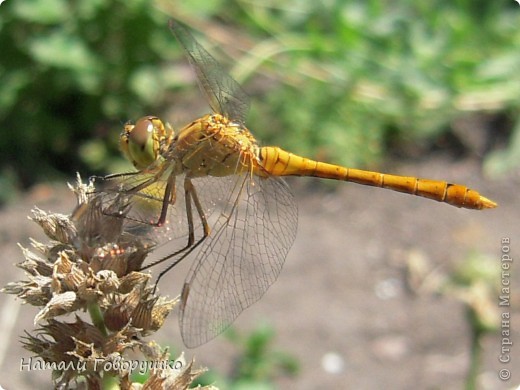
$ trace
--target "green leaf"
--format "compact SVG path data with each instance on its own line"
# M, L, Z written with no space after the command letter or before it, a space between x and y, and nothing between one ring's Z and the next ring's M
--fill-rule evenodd
M163 84L161 73L157 71L157 68L152 66L142 66L134 71L130 79L130 87L135 94L144 102L148 104L156 104L162 98Z
M57 30L45 36L34 38L29 42L29 50L35 60L43 64L59 68L63 68L78 71L89 71L95 69L99 69L100 65L96 58L86 45L79 37L67 34L64 30Z
M27 22L33 22L45 24L53 24L65 21L70 16L69 14L70 10L66 1L64 0L25 0L21 1L13 1L13 12L21 19Z
M31 80L31 76L27 70L12 70L3 74L0 71L0 83L1 87L0 102L0 117L12 107L16 102L20 92Z

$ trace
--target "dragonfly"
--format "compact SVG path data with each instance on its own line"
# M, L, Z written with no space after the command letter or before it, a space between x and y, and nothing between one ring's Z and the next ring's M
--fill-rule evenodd
M244 124L250 102L242 88L197 41L186 26L172 19L169 28L182 47L196 75L200 88L209 102L212 112L188 124L176 132L171 125L155 116L146 116L133 123L127 123L120 137L120 146L125 157L133 163L137 171L117 175L117 183L106 198L113 201L115 193L128 199L124 218L132 222L132 231L136 234L150 234L159 242L173 246L169 254L145 266L141 270L166 262L167 266L158 276L157 282L178 263L193 254L194 259L182 288L179 317L181 335L186 346L192 348L202 345L218 335L234 322L241 312L261 298L277 278L296 236L298 217L296 202L283 176L309 176L349 182L389 189L434 200L458 207L480 210L497 207L496 203L465 186L441 181L381 173L344 167L313 160L286 151L276 146L261 146Z

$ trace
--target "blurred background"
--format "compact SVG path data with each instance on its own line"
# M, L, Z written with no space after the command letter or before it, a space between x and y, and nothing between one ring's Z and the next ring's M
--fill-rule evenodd
M189 354L215 371L216 384L228 389L240 385L315 388L344 384L360 388L377 388L384 384L400 388L459 388L472 383L478 388L508 388L520 382L519 374L509 382L497 382L497 355L500 346L498 304L500 239L519 236L517 200L520 160L520 6L513 1L464 0L431 2L395 1L220 0L183 2L131 0L123 1L8 0L0 5L0 167L1 241L7 266L22 260L15 243L39 234L25 217L33 204L68 213L74 205L65 185L79 171L84 177L131 170L118 151L118 136L125 122L147 115L160 115L177 129L209 110L180 48L166 25L171 15L191 27L198 41L223 64L252 98L247 124L262 144L274 144L309 157L350 166L459 182L472 187L501 204L497 211L471 212L383 191L312 180L291 181L300 205L300 232L281 277L264 299L243 315L236 325L245 335L231 335L232 343L222 338ZM32 329L31 315L20 316L9 345L5 347L1 369L20 377L17 388L28 387L33 381L5 356L29 356L15 344L22 329ZM174 317L163 342L182 349ZM15 317L11 297L2 296L3 317ZM182 286L183 271L179 271L173 286ZM254 328L263 319L274 327ZM17 271L2 275L2 286Z

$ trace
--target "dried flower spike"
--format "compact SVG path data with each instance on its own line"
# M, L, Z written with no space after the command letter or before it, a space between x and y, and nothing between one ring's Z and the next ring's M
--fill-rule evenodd
M153 286L148 286L150 275L138 272L154 244L148 239L133 235L125 230L125 213L128 209L123 200L113 202L112 207L118 206L120 210L104 211L101 199L95 193L93 183L84 186L78 175L77 185L70 187L77 197L77 206L70 216L45 212L39 209L33 209L32 219L40 225L51 241L48 245L32 241L32 249L21 247L25 260L16 266L26 271L27 280L9 283L2 291L17 296L27 303L41 308L33 322L40 325L36 335L27 332L23 340L24 346L53 370L53 378L57 387L68 388L70 384L84 381L88 388L106 388L111 386L127 389L135 388L129 377L138 366L152 367L149 378L142 388L165 388L186 389L202 371L192 369L193 362L187 364L184 359L170 360L169 355L153 342L145 342L142 338L157 331L178 301L153 295ZM142 351L143 361L129 360L124 355L129 349ZM77 314L88 310L93 323L88 323ZM75 313L75 322L64 321L62 315Z

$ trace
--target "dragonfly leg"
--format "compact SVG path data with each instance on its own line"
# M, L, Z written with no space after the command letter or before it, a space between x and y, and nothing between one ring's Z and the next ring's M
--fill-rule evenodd
M123 192L130 195L141 191L156 182L163 175L166 168L164 167L152 175L146 180L139 184L129 188L122 190L118 190L118 192ZM103 177L97 176L93 176L93 178L100 178L105 181L117 179L123 179L134 176L139 175L143 173L142 171L137 171L135 172L131 172L112 174Z
M205 213L204 212L201 204L195 189L190 179L187 178L185 181L185 188L188 188L196 208L198 214L201 219L202 224L204 233L203 232L204 237L205 237L209 236L210 232L210 230Z
M165 269L160 272L156 280L156 286L164 275L196 249L210 234L210 230L207 219L193 184L189 178L186 178L184 183L186 207L186 214L188 226L188 242L183 248L152 263L140 269L141 271L164 262L169 259L174 258L180 255L180 257L178 258ZM192 201L202 223L203 229L203 234L201 238L195 242L195 233L193 220Z
M90 178L96 180L94 179L109 180L124 178L134 176L140 173L141 172L138 171L134 172L129 172L112 174L104 176L91 176Z
M92 182L98 181L104 182L116 179L123 179L125 178L134 176L140 173L141 172L128 172L126 173L122 173L112 174L104 176L99 176L95 175L89 177L89 181ZM103 191L99 191L95 190L91 193L95 194L101 192L105 192ZM147 181L145 186L149 185L148 181ZM133 189L130 190L133 191Z
M176 195L175 194L175 175L171 174L168 179L168 181L166 186L160 215L158 220L154 225L159 227L163 226L166 220L168 209L169 206L175 202Z
M142 223L145 223L149 225L159 227L163 226L166 220L168 208L169 206L174 204L176 200L175 180L177 176L171 174L168 178L164 193L162 200L161 212L160 213L157 221L148 221L146 222L135 219L128 216L124 216L120 213L106 213L109 215L116 217L122 217ZM145 181L131 188L126 189L118 192L127 195L132 195L155 200L158 199L141 191L144 190L155 183L160 175L160 173L149 178ZM133 173L117 174L106 176L105 178L111 179L125 177L139 174L139 172L131 172Z

